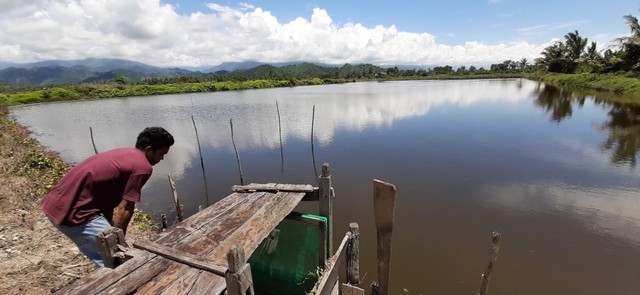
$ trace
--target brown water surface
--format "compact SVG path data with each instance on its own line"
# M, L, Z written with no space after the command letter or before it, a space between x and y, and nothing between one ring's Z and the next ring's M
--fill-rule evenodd
M315 183L315 170L324 162L330 163L335 192L335 240L340 241L350 222L359 222L361 234L361 276L366 287L375 279L375 229L373 221L372 179L380 179L397 185L391 288L391 294L477 294L488 260L492 230L502 233L500 254L491 283L490 294L637 294L640 289L640 179L635 165L640 143L640 108L607 104L592 96L579 96L531 81L515 79L508 80L386 82L144 97L35 105L12 108L11 115L34 132L34 137L73 163L93 154L88 128L92 125L98 150L133 145L136 134L146 126L162 125L176 136L176 144L156 169L144 192L142 208L156 214L171 212L172 202L166 175L170 172L176 181L187 214L193 214L199 205L213 202L229 194L231 185L240 183L228 120L233 119L235 141L240 153L245 182ZM206 170L209 198L205 196L198 148L191 119L192 114L197 122ZM315 105L313 159L311 151L311 117ZM276 100L280 109L283 145L281 152Z

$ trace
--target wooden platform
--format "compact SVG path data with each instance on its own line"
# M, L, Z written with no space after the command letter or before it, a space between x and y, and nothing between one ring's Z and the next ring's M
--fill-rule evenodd
M318 189L310 185L253 184L245 186L234 186L232 194L155 237L150 241L138 241L136 245L138 249L129 249L126 254L134 257L114 269L102 268L80 279L58 291L58 294L222 294L226 288L224 273L227 269L227 254L231 248L237 246L249 257L261 242L298 204L304 198L317 199Z

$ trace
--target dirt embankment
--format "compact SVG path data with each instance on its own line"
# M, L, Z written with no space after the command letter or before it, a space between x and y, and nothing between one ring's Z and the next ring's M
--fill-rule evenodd
M55 290L94 270L95 266L75 246L72 242L52 226L40 209L39 202L43 195L70 168L56 154L45 150L39 143L29 137L29 131L8 118L6 109L0 106L0 180L0 254L0 294L45 294ZM126 237L129 243L137 237L149 235L151 232L143 231L132 225Z

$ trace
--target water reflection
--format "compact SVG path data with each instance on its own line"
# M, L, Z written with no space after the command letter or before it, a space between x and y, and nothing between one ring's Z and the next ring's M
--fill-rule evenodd
M628 165L635 168L637 163L637 155L640 148L640 106L620 105L612 105L609 113L609 120L601 124L601 128L610 131L607 140L600 146L604 150L612 150L611 162L615 164Z
M527 215L536 214L546 215L569 216L582 223L584 228L603 236L612 236L618 239L640 246L640 237L636 234L640 226L640 219L637 214L638 210L637 192L635 189L618 187L593 187L579 186L556 182L552 183L512 183L507 185L487 186L480 191L486 203L500 206L514 210L514 214L523 214Z
M313 109L315 105L314 139L316 144L327 146L332 143L338 130L359 132L368 128L379 128L392 126L397 121L426 115L431 108L446 105L468 107L482 103L501 102L505 103L521 101L529 96L536 84L529 82L524 85L502 80L453 82L449 81L381 83L366 83L285 89L268 89L255 91L157 96L33 105L12 108L11 115L32 130L36 138L52 149L59 151L64 159L72 163L76 163L93 154L88 128L93 127L96 144L101 151L121 146L128 146L140 130L149 125L166 126L178 139L164 165L176 174L182 174L185 167L189 167L198 154L196 140L191 115L196 119L203 149L212 148L233 152L229 123L229 119L233 119L236 145L240 151L267 149L278 149L281 142L310 141ZM280 123L275 104L276 100L279 104Z
M634 105L613 103L607 102L606 97L613 94L599 94L593 95L579 94L564 90L557 87L540 84L535 89L536 97L535 104L540 107L546 110L549 114L551 121L558 123L572 116L574 106L583 107L587 100L591 101L595 104L607 110L608 117L607 120L595 125L601 130L608 132L608 137L600 146L600 150L604 152L611 152L610 160L613 165L625 165L635 169L637 162L637 155L640 150L640 106Z
M97 147L101 151L116 147L132 145L138 132L148 125L165 126L177 139L165 161L156 166L151 182L145 187L142 208L152 213L168 213L173 203L166 176L170 172L177 184L186 217L206 202L198 146L193 121L197 126L212 203L229 194L231 185L238 184L238 171L230 127L231 118L245 182L315 183L312 160L331 163L336 191L335 209L336 228L345 229L349 222L359 222L363 245L375 245L370 186L373 177L394 183L398 188L396 223L394 227L394 260L392 294L401 294L404 287L416 294L468 294L477 291L478 276L485 266L487 237L492 230L502 231L505 245L491 289L500 294L521 294L523 289L535 294L634 294L623 290L638 290L638 280L634 274L640 265L640 239L635 234L640 226L636 193L640 177L626 166L634 167L638 149L637 108L605 104L596 96L579 96L529 80L504 80L386 82L143 97L35 105L11 108L11 115L34 132L35 137L72 164L94 154L88 130L92 126ZM361 273L369 273L367 285L375 275L375 247L361 247ZM415 265L426 266L416 273ZM530 282L555 282L548 285Z

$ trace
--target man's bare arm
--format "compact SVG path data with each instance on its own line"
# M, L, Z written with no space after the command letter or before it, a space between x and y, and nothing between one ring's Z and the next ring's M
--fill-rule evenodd
M126 235L128 225L134 213L135 206L135 202L129 201L123 199L118 206L116 211L113 217L113 226L122 229L125 235Z

